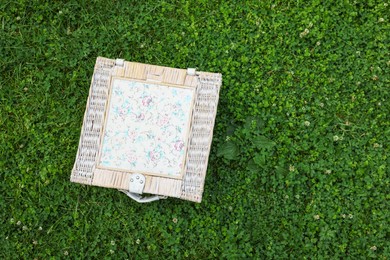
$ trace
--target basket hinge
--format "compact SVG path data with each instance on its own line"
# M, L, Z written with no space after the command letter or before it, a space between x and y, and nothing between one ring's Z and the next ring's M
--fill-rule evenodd
M116 59L115 62L115 66L123 67L124 65L125 60L123 59Z
M138 194L142 194L145 185L146 179L144 175L137 173L135 173L130 175L129 190L129 192Z
M196 68L187 68L187 75L192 76L196 76L197 75Z

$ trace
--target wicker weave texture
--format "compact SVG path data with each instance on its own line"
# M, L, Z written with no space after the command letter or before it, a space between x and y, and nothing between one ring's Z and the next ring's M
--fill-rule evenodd
M198 72L198 76L188 75L186 70L129 62L124 62L123 66L116 66L115 60L98 57L96 62L83 122L77 155L71 175L72 182L104 187L120 189L128 189L131 173L102 169L97 166L97 161L103 132L103 128L109 92L111 77L119 77L150 82L179 85L195 88L196 93L192 115L185 168L183 179L175 179L146 175L146 183L144 189L144 193L174 197L197 202L201 202L211 144L220 88L222 81L221 74L214 73Z

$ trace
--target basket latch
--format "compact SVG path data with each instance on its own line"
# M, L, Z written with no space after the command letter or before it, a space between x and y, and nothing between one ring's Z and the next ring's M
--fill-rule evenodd
M141 195L143 192L146 180L145 176L141 174L137 173L130 174L129 190L119 190L121 191L127 195L127 196L140 203L146 203L156 201L161 199L165 199L168 197L163 196L155 195L147 197L142 197Z
M142 194L145 184L146 179L144 175L137 173L133 173L135 174L131 174L130 179L129 186L129 190L131 193Z

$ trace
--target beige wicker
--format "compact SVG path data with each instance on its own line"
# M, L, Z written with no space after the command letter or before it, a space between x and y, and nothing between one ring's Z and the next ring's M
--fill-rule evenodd
M119 77L139 81L188 87L193 88L195 92L190 123L184 169L184 174L179 178L171 178L167 176L158 176L145 174L146 181L142 193L179 198L196 202L201 202L211 143L222 77L219 73L196 72L190 69L178 69L110 59L98 57L96 63L89 93L76 159L71 175L71 181L84 184L125 190L129 190L130 177L135 173L99 167L98 161L103 135L112 77Z

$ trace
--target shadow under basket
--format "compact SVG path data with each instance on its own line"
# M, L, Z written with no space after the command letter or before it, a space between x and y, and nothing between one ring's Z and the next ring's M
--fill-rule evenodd
M168 197L173 197L201 203L219 96L223 75L216 73L199 72L194 69L179 69L125 61L121 59L116 60L98 57L95 66L83 121L78 149L70 180L77 183L119 189L138 202L149 202ZM151 195L143 197L145 193Z

